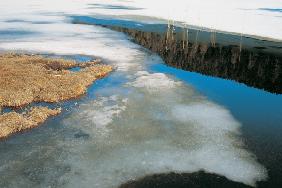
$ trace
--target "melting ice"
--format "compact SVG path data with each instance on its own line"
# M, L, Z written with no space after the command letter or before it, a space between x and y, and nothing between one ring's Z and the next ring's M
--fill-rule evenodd
M267 176L265 168L258 163L255 157L245 148L240 135L240 124L226 108L210 101L189 86L176 79L171 75L150 71L150 65L156 63L162 63L161 59L155 55L147 52L141 47L130 42L125 35L104 28L68 23L63 15L46 14L42 19L46 21L51 17L53 21L41 24L31 22L39 19L35 13L22 16L30 22L4 22L10 17L1 17L1 29L32 31L31 35L0 37L0 50L15 50L39 53L48 53L68 55L81 54L100 57L112 64L117 69L106 80L103 87L95 90L90 94L97 97L86 99L70 114L58 119L49 122L43 127L25 134L14 137L4 143L0 143L0 183L1 187L90 187L108 188L115 187L128 180L142 177L148 174L173 172L193 172L202 169L206 171L222 175L232 180L252 185L259 180L264 180ZM81 135L88 135L85 139L74 137L77 132Z

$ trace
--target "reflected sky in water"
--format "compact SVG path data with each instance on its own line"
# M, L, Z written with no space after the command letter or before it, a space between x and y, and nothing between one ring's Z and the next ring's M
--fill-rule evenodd
M171 67L164 64L156 64L152 66L153 70L175 75L176 77L189 84L192 84L197 90L205 95L209 98L229 108L235 116L246 122L258 123L254 126L265 126L267 125L276 126L282 129L282 105L282 95L278 95L267 92L259 89L253 88L237 82L209 76L205 76L200 74L182 70Z

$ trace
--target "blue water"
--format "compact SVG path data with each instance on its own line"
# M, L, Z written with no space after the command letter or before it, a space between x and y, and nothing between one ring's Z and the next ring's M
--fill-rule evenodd
M270 11L271 12L275 12L282 13L282 8L261 8L258 10Z
M156 64L152 66L152 70L156 71L170 74L175 76L179 79L189 84L193 85L197 90L210 99L228 108L232 112L234 116L245 122L258 123L252 126L264 126L268 125L275 126L282 129L282 95L278 95L254 88L245 85L234 81L208 76L202 75L198 73L191 72L178 69L168 66L164 64Z

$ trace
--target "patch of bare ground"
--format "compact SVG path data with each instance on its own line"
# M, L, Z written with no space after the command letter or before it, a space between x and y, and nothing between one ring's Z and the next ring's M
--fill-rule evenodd
M36 55L2 54L0 57L0 111L5 107L12 107L16 108L35 102L46 102L53 103L78 97L82 95L86 92L88 86L92 84L97 79L105 76L112 70L112 66L99 64L99 61L95 61L82 63L76 63L75 61L60 59L51 59ZM49 109L45 107L33 107L30 112L26 112L26 114L20 114L15 112L5 113L0 115L0 139L16 132L35 127L42 123L50 116L56 115L60 113L62 109ZM68 69L80 66L81 70L74 72L66 69Z

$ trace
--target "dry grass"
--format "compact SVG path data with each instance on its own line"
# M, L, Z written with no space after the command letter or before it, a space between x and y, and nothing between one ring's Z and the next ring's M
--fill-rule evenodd
M105 65L100 65L95 62L84 63L80 66L87 67L76 72L74 72L64 69L78 66L74 61L60 60L45 59L39 56L15 55L2 55L0 58L0 106L9 107L19 107L34 102L57 102L77 97L85 93L87 89L87 86L91 85L97 78L103 77L112 70L111 66Z
M2 107L20 107L35 102L49 102L53 103L78 97L86 92L88 86L92 84L97 79L105 76L112 70L112 66L98 64L98 61L83 63L78 64L74 61L59 59L50 59L39 56L29 55L5 54L0 55L0 112ZM32 109L27 116L13 112L0 115L0 138L4 136L27 128L31 128L45 121L48 116L58 114L60 110L53 110L41 107ZM65 69L73 68L74 67L81 67L81 70L74 72ZM33 119L37 117L37 121Z
M34 107L27 113L20 114L15 112L6 113L2 115L0 115L0 123L1 121L0 128L0 138L3 138L8 136L14 133L28 129L36 127L40 124L44 122L49 116L54 116L60 113L62 109L53 109L53 110L46 107Z

